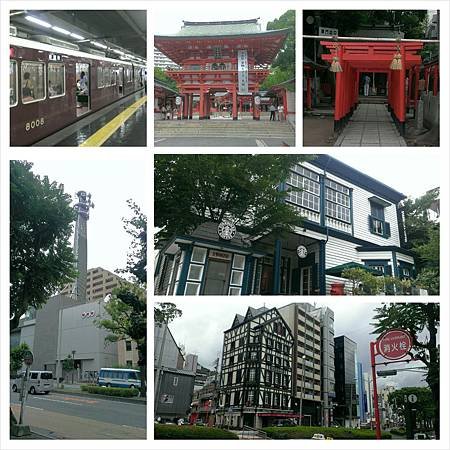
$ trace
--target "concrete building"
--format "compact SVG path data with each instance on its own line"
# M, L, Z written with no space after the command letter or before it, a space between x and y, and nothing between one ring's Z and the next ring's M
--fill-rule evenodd
M86 283L86 301L89 302L103 300L108 295L112 293L113 289L119 287L120 283L126 281L114 273L100 267L97 267L87 270ZM61 290L60 294L67 296L70 296L74 289L74 283L67 285Z
M288 325L293 335L293 388L295 407L295 411L298 415L301 409L303 425L322 425L322 419L322 350L321 327L320 313L311 305L300 303L293 303L277 309ZM326 356L327 384L330 376L329 365L329 354L328 345L323 349L327 352ZM328 402L328 391L325 397Z
M346 336L339 336L334 339L335 347L335 377L336 399L336 405L334 411L334 420L343 426L348 427L357 427L359 422L358 411L358 396L357 383L356 360L357 344Z
M185 360L184 369L195 373L194 391L198 390L204 387L208 383L208 379L215 378L216 372L205 367L198 363L198 356L193 354L186 354Z
M227 426L241 428L245 425L258 428L270 425L281 418L299 418L292 411L292 392L293 337L288 325L276 308L269 309L265 307L257 309L249 307L244 317L237 313L231 327L224 332L224 337L220 381L220 391L219 404L217 410L217 423L222 426Z
M154 367L164 367L180 369L184 369L184 365L185 361L180 348L177 344L169 328L166 324L155 324L154 329Z
M201 388L197 390L194 389L191 406L191 413L189 417L189 421L192 425L199 421L200 421L208 426L215 426L217 401L219 394L217 381L213 381L206 384Z

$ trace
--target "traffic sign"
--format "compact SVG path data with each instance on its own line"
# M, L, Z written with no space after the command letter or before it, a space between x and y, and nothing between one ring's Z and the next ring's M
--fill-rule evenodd
M32 352L27 350L27 351L24 352L23 357L25 365L30 366L33 364L33 360L34 360Z
M417 395L413 394L409 394L411 395L408 395L408 402L411 403L416 403L418 399Z
M377 340L377 348L380 355L389 360L397 360L403 358L412 349L412 336L406 330L398 329L390 329L383 333Z

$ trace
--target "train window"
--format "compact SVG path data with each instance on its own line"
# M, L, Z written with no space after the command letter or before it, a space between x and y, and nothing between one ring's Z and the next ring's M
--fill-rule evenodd
M21 79L22 99L22 103L26 104L42 100L45 98L45 63L23 61L21 64Z
M117 69L115 68L114 67L111 71L111 86L115 86L116 84L117 73Z
M102 66L98 66L97 69L97 86L98 88L102 88L104 87L103 74L103 68Z
M131 74L131 70L132 69L128 68L126 70L126 80L127 82L131 82L132 81Z
M10 106L14 106L18 104L17 97L17 62L13 60L10 60Z
M111 70L111 68L109 67L104 67L103 77L104 85L105 86L110 86Z
M53 98L58 97L65 95L65 68L64 64L58 63L48 63L48 92L49 98Z

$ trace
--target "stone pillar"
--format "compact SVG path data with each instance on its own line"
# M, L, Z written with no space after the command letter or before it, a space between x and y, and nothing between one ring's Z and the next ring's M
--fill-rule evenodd
M236 86L233 90L232 95L232 116L233 120L237 120L238 119L237 104L237 93Z
M192 120L193 116L193 100L194 94L192 93L193 94L189 94L189 105L188 118Z

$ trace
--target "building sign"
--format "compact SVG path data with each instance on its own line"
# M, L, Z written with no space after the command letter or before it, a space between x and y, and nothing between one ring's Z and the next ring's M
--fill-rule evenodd
M257 96L254 97L254 101L255 105L259 106L261 103L261 97L257 95Z
M242 95L250 93L248 91L248 55L247 50L238 50L237 54L238 70L238 93Z
M90 311L88 312L83 312L82 311L81 316L84 320L84 318L94 317L95 315L95 311Z
M232 240L234 237L236 233L236 227L233 223L226 221L222 221L218 226L217 230L219 237L225 240Z
M212 259L220 260L225 261L231 261L231 257L232 257L231 253L217 251L215 250L211 250L209 254L209 258Z
M173 404L174 402L174 395L166 394L162 394L160 399L161 403L168 404Z
M177 96L175 100L176 105L179 105L177 106L181 105L182 100L180 96Z
M338 29L334 28L323 27L319 27L319 36L338 36Z
M303 259L307 257L308 251L306 247L302 245L299 245L296 250L297 254L299 258Z
M392 360L397 360L403 358L411 350L412 346L412 336L406 330L398 329L391 329L383 333L377 340L377 344L380 355L387 359Z

